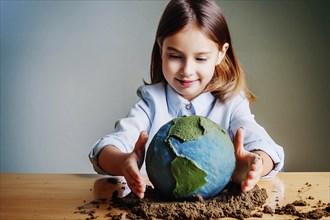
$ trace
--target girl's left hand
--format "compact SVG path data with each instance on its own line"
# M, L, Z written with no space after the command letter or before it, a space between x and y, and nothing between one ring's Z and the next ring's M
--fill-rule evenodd
M234 146L235 148L236 166L231 180L241 185L242 192L246 192L252 189L259 181L261 177L263 169L263 165L261 157L258 154L250 152L244 149L243 145L244 139L244 129L239 128L236 133Z

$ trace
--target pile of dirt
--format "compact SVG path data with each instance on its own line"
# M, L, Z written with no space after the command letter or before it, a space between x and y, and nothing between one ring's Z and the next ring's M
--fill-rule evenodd
M220 195L211 199L205 200L200 196L196 196L184 201L176 201L164 200L164 197L158 194L156 190L149 186L147 188L144 199L139 199L133 192L122 198L119 198L121 193L118 191L126 189L124 187L114 191L112 195L112 199L98 199L88 202L84 201L84 204L78 207L75 213L87 215L86 220L102 218L111 219L122 219L124 213L129 213L125 215L126 219L152 219L156 218L161 219L212 219L230 217L238 219L243 219L251 217L262 218L263 214L280 215L289 215L294 216L296 220L313 219L317 219L330 216L330 203L326 204L319 200L316 206L311 206L314 210L307 212L297 211L296 207L303 206L310 206L305 200L312 200L315 198L310 196L304 200L302 199L294 201L281 207L277 204L274 210L265 204L268 196L266 190L257 186L247 192L243 193L238 185L233 184L229 184ZM101 208L109 210L108 214L104 216L99 216L96 210ZM116 214L110 211L115 208L126 210Z
M163 219L210 219L228 217L240 219L248 218L254 216L258 217L262 213L252 213L258 207L262 207L265 203L268 196L265 189L261 189L257 186L248 192L244 193L240 190L239 186L230 183L223 192L218 196L208 200L203 200L201 196L196 196L191 198L187 201L169 201L159 200L163 198L157 191L150 187L147 188L144 199L140 200L136 195L132 193L123 198L119 198L113 197L114 206L122 207L126 207L130 210L130 214L126 217L133 219L141 218L148 219L156 218Z

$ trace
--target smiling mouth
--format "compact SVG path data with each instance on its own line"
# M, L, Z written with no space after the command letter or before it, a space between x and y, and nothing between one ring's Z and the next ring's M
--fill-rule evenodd
M191 86L193 84L199 80L185 80L177 79L177 80L182 86L187 87Z

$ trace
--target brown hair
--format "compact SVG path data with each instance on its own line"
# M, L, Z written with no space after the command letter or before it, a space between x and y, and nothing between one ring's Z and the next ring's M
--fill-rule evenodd
M244 73L237 59L232 46L230 34L226 20L221 10L213 0L171 0L166 7L160 20L156 34L156 38L153 47L151 59L150 72L151 84L162 82L166 83L162 70L162 62L160 54L160 50L158 42L163 43L164 39L178 32L188 25L193 23L197 25L203 33L213 41L219 45L220 50L225 43L229 43L229 47L224 58L220 64L216 66L214 76L207 86L204 92L211 92L223 103L242 91L250 102L255 101L255 97L247 87Z

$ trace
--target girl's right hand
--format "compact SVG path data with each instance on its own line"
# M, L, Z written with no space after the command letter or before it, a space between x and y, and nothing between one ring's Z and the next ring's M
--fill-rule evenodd
M244 129L239 128L236 133L234 145L235 149L236 164L234 172L232 178L233 181L241 185L242 192L250 191L259 181L262 175L263 165L261 157L257 154L248 151L244 149Z
M122 170L124 176L127 182L128 186L138 197L142 199L144 197L144 193L146 189L145 183L143 181L142 177L140 173L140 169L143 163L145 154L145 145L148 139L148 135L146 131L142 131L135 145L135 147L133 151L127 158L124 164L124 166Z

